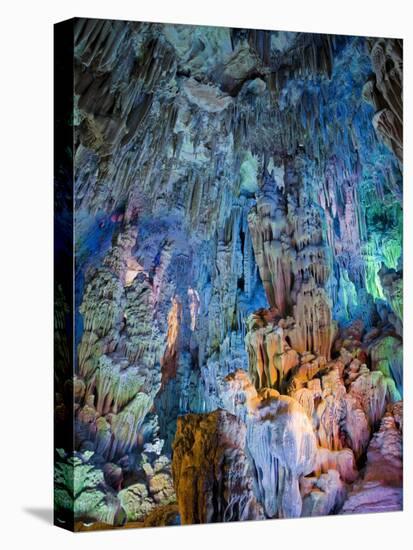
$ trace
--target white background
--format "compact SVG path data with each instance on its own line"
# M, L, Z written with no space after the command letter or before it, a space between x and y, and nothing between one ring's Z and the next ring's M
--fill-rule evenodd
M411 548L413 538L411 454L412 378L412 268L411 243L413 236L411 138L411 62L412 15L409 11L410 0L331 0L327 1L223 0L190 1L60 0L11 0L2 2L0 44L0 136L1 140L0 173L0 277L1 307L0 346L0 545L5 549L37 547L45 549L90 548L108 549L116 545L126 548L158 547L204 549L244 548L327 547L352 549ZM404 37L405 41L405 287L405 385L407 396L405 402L405 512L399 513L172 528L99 532L74 535L51 526L52 486L52 131L52 23L75 16L82 16L264 28L270 29Z

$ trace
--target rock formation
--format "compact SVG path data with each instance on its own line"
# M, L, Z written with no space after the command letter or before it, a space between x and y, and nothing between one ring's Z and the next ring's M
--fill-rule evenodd
M218 410L206 415L187 415L178 419L173 451L173 475L182 524L186 524L259 519L264 516L253 492L253 478L249 462L245 453L246 426L234 416L225 411Z
M373 120L373 124L378 134L388 148L394 152L400 162L403 162L403 106L402 85L403 63L403 50L402 41L397 39L369 39L369 46L374 76L369 79L363 89L363 97L373 105L376 111Z

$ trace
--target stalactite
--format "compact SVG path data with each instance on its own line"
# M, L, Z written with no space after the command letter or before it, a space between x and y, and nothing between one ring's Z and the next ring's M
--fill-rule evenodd
M403 159L403 109L402 86L403 55L401 41L397 39L388 40L380 39L370 39L369 45L372 67L374 74L373 79L368 81L363 90L363 98L374 106L376 112L373 118L373 125L387 147L394 152L401 163Z

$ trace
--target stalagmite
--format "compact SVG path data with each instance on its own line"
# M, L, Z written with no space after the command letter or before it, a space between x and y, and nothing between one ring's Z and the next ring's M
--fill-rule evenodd
M316 456L316 440L310 421L301 405L293 399L279 394L276 390L263 389L257 392L245 374L238 372L228 377L225 399L226 404L238 416L245 419L247 427L247 446L253 460L257 475L259 498L268 517L300 517L302 504L298 480L300 476L310 473L314 469Z
M336 333L336 329L331 314L331 304L329 299L324 290L316 286L314 279L310 279L308 283L303 284L297 298L297 303L294 307L293 312L293 316L295 320L295 327L287 331L293 348L299 352L312 351L330 360L330 357L332 344Z
M249 356L249 365L253 380L257 388L270 387L281 391L284 379L291 369L298 364L298 355L296 351L289 346L285 339L284 332L282 327L260 316L259 313L254 313L248 321L248 330L245 341Z
M392 511L401 510L403 497L402 488L403 473L402 460L402 441L400 419L394 415L394 410L391 406L382 419L379 430L373 437L367 451L367 463L363 478L355 483L342 509L342 513L377 512L385 510Z
M245 445L246 428L240 420L225 411L218 410L207 415L189 415L179 418L174 446L173 465L174 480L182 524L204 523L222 521L232 521L262 518L262 513L252 491L253 479L244 449Z

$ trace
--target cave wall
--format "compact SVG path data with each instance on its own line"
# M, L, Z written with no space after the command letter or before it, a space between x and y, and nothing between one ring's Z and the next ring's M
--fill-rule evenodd
M77 19L73 26L74 54L74 199L75 295L74 450L58 448L57 510L73 509L79 530L89 525L155 525L293 517L402 508L402 401L403 395L402 322L402 44L401 40L87 19ZM59 419L71 414L70 405L58 394ZM71 467L79 475L73 486L66 481Z

